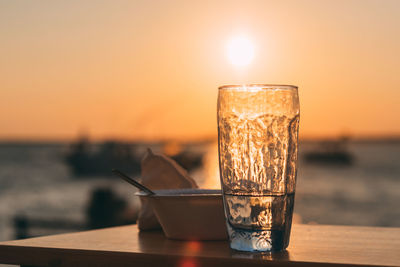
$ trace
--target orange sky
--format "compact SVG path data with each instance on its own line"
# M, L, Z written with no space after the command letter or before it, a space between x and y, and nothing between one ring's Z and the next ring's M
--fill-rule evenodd
M80 132L87 132L93 139L116 138L197 138L216 135L216 107L217 87L224 84L247 83L273 83L294 84L299 86L301 109L300 136L330 136L345 133L356 135L389 135L400 134L400 1L319 1L170 1L2 1L0 5L0 139L75 139ZM226 58L226 42L238 34L245 34L252 39L256 50L253 62L245 68L237 69Z

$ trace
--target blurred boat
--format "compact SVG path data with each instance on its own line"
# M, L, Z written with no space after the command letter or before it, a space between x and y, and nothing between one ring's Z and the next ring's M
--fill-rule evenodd
M344 165L352 165L354 162L354 156L348 151L347 146L347 138L342 138L338 140L323 141L319 143L315 149L308 151L304 153L304 158L306 162L316 164L321 164Z
M199 167L202 166L203 162L204 152L196 151L188 149L188 146L183 145L177 142L169 141L162 144L162 153L168 156L174 160L185 169L190 171Z
M144 145L139 143L125 143L114 141L109 141L96 145L89 142L87 138L80 138L77 142L72 144L70 151L66 156L65 159L75 176L79 177L88 176L111 176L111 171L113 168L122 170L127 173L134 175L140 174L140 164L142 156L143 148ZM185 146L179 146L179 150L172 154L166 153L169 156L184 168L189 171L202 166L204 153L200 152L195 152L185 148ZM165 147L170 147L170 144L161 144Z
M137 144L127 144L113 141L109 141L99 144L96 152L95 145L89 143L88 139L82 138L76 143L72 144L70 152L66 156L66 161L73 173L77 176L110 176L113 168L121 169L131 174L136 174L140 172L140 159L134 154Z
M203 165L203 157L204 155L200 153L196 153L186 150L170 157L174 160L185 169L189 171L197 168Z

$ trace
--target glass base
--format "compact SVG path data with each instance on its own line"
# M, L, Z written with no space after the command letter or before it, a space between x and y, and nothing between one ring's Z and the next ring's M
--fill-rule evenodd
M252 252L262 252L279 251L283 250L288 246L285 243L285 231L279 230L247 230L234 228L228 223L227 225L230 242L230 247L235 250L241 251Z

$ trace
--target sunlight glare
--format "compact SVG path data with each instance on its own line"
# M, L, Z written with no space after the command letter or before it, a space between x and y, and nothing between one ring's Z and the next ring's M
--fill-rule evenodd
M229 42L227 46L227 54L229 59L233 65L238 66L245 66L247 65L253 60L254 56L254 47L252 43L249 39L244 36L239 36L232 38Z

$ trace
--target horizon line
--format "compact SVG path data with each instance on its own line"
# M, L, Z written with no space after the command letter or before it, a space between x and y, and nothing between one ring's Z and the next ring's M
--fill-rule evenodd
M168 137L164 138L128 138L118 137L96 138L87 138L88 141L92 143L100 143L110 141L115 141L127 143L165 143L169 142L188 143L194 143L213 142L217 141L218 137L217 135L191 138ZM346 139L352 141L400 141L400 133L398 134L377 134L353 135L345 135L341 134L335 135L307 135L299 137L299 141L317 141ZM7 144L38 143L46 144L59 143L72 143L87 137L83 136L82 137L70 138L58 138L52 137L48 138L16 137L0 137L0 144Z

